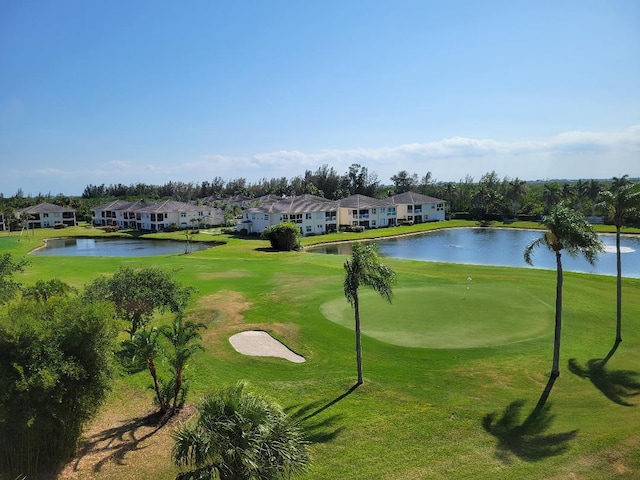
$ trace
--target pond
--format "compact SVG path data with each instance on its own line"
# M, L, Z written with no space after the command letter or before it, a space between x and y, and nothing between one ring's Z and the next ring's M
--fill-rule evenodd
M95 238L61 238L47 240L45 246L31 252L36 255L73 256L134 257L185 253L186 243L178 241L168 240L115 239ZM211 245L197 242L193 242L189 245L190 251L196 251L208 249Z
M418 235L376 240L382 254L387 257L438 262L500 266L528 267L523 258L524 249L529 242L541 236L543 231L500 228L454 228L433 231ZM599 235L605 246L605 251L599 254L595 266L591 265L582 258L572 258L564 251L562 257L564 270L578 272L607 275L616 275L616 251L614 234ZM626 277L640 278L640 236L622 235L621 240L622 264L622 274ZM555 256L544 247L536 249L533 256L534 268L556 269ZM346 255L351 255L351 245L346 243L312 249L310 252Z

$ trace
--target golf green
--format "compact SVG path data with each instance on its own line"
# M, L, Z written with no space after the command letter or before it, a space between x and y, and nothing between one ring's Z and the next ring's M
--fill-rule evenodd
M372 290L365 288L359 289L361 328L363 334L394 345L425 348L472 348L502 345L529 340L551 334L554 311L548 300L541 300L522 287L506 282L479 284L469 281L463 284L394 289L393 302L389 304ZM354 329L354 312L349 303L342 297L324 303L321 307L322 314L330 320L348 328Z

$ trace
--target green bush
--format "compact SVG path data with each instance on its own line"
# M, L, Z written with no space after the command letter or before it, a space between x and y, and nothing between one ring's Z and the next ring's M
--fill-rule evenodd
M30 475L53 470L74 454L84 425L97 411L104 399L109 386L116 333L110 304L102 303L86 303L77 298L55 297L43 302L25 301L12 305L0 321L0 440L0 472L8 473L12 479L17 475Z
M298 225L292 222L283 222L265 229L261 237L270 241L272 248L285 251L298 250L300 247L300 231Z

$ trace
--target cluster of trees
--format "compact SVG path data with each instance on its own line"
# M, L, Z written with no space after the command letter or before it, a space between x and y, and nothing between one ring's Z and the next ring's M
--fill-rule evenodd
M15 261L7 252L0 258L0 343L0 438L12 440L0 442L0 471L12 475L50 472L74 454L84 425L92 418L105 398L113 373L122 366L129 371L150 370L158 412L172 414L183 405L187 391L184 370L192 355L202 348L199 342L202 324L184 320L182 313L193 290L174 281L169 273L153 268L135 270L130 267L121 267L114 276L98 278L78 291L58 279L40 280L33 285L23 287L13 275L24 270L26 261ZM176 316L170 325L152 326L155 311L169 310ZM130 337L118 344L116 339L123 326ZM159 373L158 362L170 373L167 379Z
M185 367L194 353L201 349L200 331L205 325L184 319L183 313L193 290L173 280L169 273L152 267L137 270L122 266L114 275L99 277L79 291L57 279L39 281L24 288L13 276L25 270L26 260L16 261L7 253L0 256L0 306L5 307L0 316L0 440L0 475L15 478L53 472L74 454L83 429L104 401L114 372L123 367L129 371L149 370L159 413L171 415L185 403L186 391ZM263 394L251 392L242 382L205 397L194 422L180 426L173 434L175 445L172 452L175 463L182 467L177 479L205 479L290 478L305 471L310 461L303 430L272 400ZM175 319L168 325L154 326L154 312L172 312ZM123 327L130 337L118 343L116 339ZM162 378L161 369L169 370L170 376Z

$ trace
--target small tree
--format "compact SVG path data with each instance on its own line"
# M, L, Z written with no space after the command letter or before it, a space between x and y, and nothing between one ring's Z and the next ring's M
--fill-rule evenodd
M344 293L347 300L354 308L357 366L358 385L363 384L361 336L359 301L358 292L360 285L371 287L390 303L392 298L392 286L396 279L395 272L379 261L377 244L368 244L354 243L352 250L352 258L345 261L344 266L346 273L344 281Z
M150 329L142 328L137 331L130 339L122 342L122 349L126 356L131 359L133 365L143 365L148 369L153 381L153 386L156 397L156 401L161 413L167 412L169 406L166 397L161 390L157 370L156 360L162 352L158 339L159 335L159 331L155 328Z
M195 423L180 425L173 434L175 442L172 453L175 464L193 468L177 475L176 479L247 480L253 479L270 480L293 478L305 472L310 462L306 441L300 427L290 419L278 404L263 395L247 391L245 383L241 382L205 398L199 408Z
M263 231L262 237L270 241L272 248L279 250L288 251L295 250L300 248L300 230L297 224L290 222L282 222L282 223L269 227Z
M169 361L173 371L173 376L172 383L173 389L172 410L174 411L181 406L187 393L184 386L184 370L187 366L187 362L197 350L203 350L202 344L196 342L201 338L199 330L207 327L202 323L195 323L191 321L184 322L182 315L178 314L175 318L171 326L164 326L161 330L162 335L170 342L173 348L173 352L169 357Z
M38 302L46 301L50 298L57 296L64 296L74 291L72 287L58 279L52 279L47 281L43 280L39 280L32 286L22 288L22 299L40 301Z
M0 305L4 304L11 300L17 293L20 289L20 283L16 282L12 277L14 273L23 271L28 262L24 259L17 262L14 261L9 253L4 253L0 255Z
M561 256L563 250L574 257L581 253L589 263L594 263L598 252L602 251L603 247L592 225L588 223L582 214L570 209L562 204L558 204L543 221L548 230L542 236L528 244L524 252L524 259L528 264L533 265L532 253L538 246L544 246L555 254L557 271L555 317L553 360L550 378L555 379L560 375L559 366L562 314L563 272Z
M182 285L171 278L169 273L154 267L143 268L138 270L123 265L112 277L101 277L93 281L85 290L85 299L105 299L111 301L115 304L117 316L129 324L131 326L126 330L132 338L139 328L147 325L153 314L157 310L163 311L168 310L174 313L180 313L186 306L193 289Z

